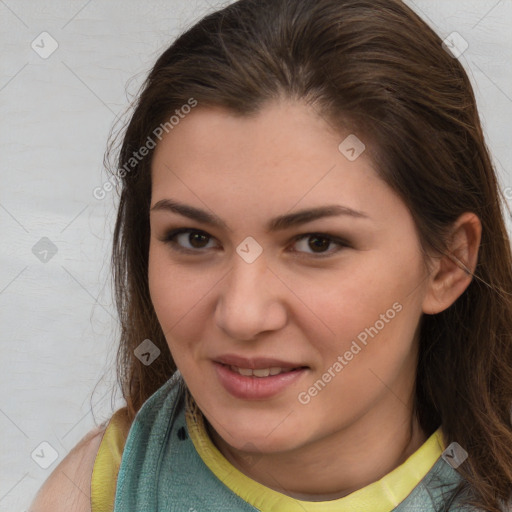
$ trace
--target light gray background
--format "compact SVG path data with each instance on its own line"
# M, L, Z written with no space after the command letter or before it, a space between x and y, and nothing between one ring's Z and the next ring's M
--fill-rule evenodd
M39 487L59 462L86 433L124 404L116 387L113 369L118 333L110 286L109 263L116 199L114 191L101 201L94 198L91 191L107 179L102 163L108 135L116 117L126 111L143 78L159 55L183 29L222 3L203 0L191 1L81 0L45 2L22 0L0 0L0 159L0 222L1 228L0 279L1 360L0 365L0 512L25 511ZM489 147L499 172L502 187L512 199L512 147L510 142L512 117L512 0L410 0L406 1L444 38L457 31L470 45L460 58L474 83ZM33 252L33 246L46 236L56 248L56 253L44 263ZM47 441L59 455L50 467L42 469L32 458L31 452L52 454L43 442ZM34 39L41 51L50 49L48 36L39 36L46 30L59 46L48 58L42 59L31 46Z

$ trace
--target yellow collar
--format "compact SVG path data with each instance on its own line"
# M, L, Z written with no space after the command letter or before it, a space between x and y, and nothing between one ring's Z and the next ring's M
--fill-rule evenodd
M336 500L319 502L297 500L267 487L246 476L231 464L214 445L206 431L202 415L193 401L189 401L186 413L187 427L196 450L205 464L229 489L258 510L297 512L326 512L364 510L375 512L390 512L408 496L429 471L441 455L444 449L441 427L436 430L421 447L402 464L379 480Z

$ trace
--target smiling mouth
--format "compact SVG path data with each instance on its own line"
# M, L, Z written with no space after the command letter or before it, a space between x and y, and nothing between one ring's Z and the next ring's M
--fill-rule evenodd
M286 368L276 367L261 368L259 369L241 368L236 366L230 365L222 365L229 368L234 372L238 373L243 376L249 377L251 376L259 378L264 378L266 377L279 375L284 373L288 373L297 370L303 369L307 367Z
M222 361L214 361L214 367L219 381L226 391L236 398L244 400L267 400L285 391L288 387L293 386L309 371L309 367L268 358L248 359L235 356L224 356Z

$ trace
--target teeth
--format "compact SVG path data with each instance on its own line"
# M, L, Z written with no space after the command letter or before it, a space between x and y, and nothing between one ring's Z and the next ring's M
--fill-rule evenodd
M237 368L236 371L238 371L241 375L246 376L251 376L253 375L253 371L250 369Z
M284 369L280 367L274 367L259 369L254 369L239 368L235 366L230 366L231 370L240 374L244 376L253 376L261 378L277 375L282 373L286 373L293 370L292 368L288 368Z
M264 369L254 369L253 371L253 375L257 377L268 377L270 373L270 369L268 368Z

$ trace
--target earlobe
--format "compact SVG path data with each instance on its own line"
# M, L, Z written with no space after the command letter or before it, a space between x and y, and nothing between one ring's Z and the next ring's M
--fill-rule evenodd
M470 284L478 261L478 254L481 238L481 223L477 215L471 212L466 212L460 216L454 224L449 240L449 245L446 254L442 255L436 262L429 277L429 286L423 302L423 312L427 314L436 314L450 307L462 294Z

